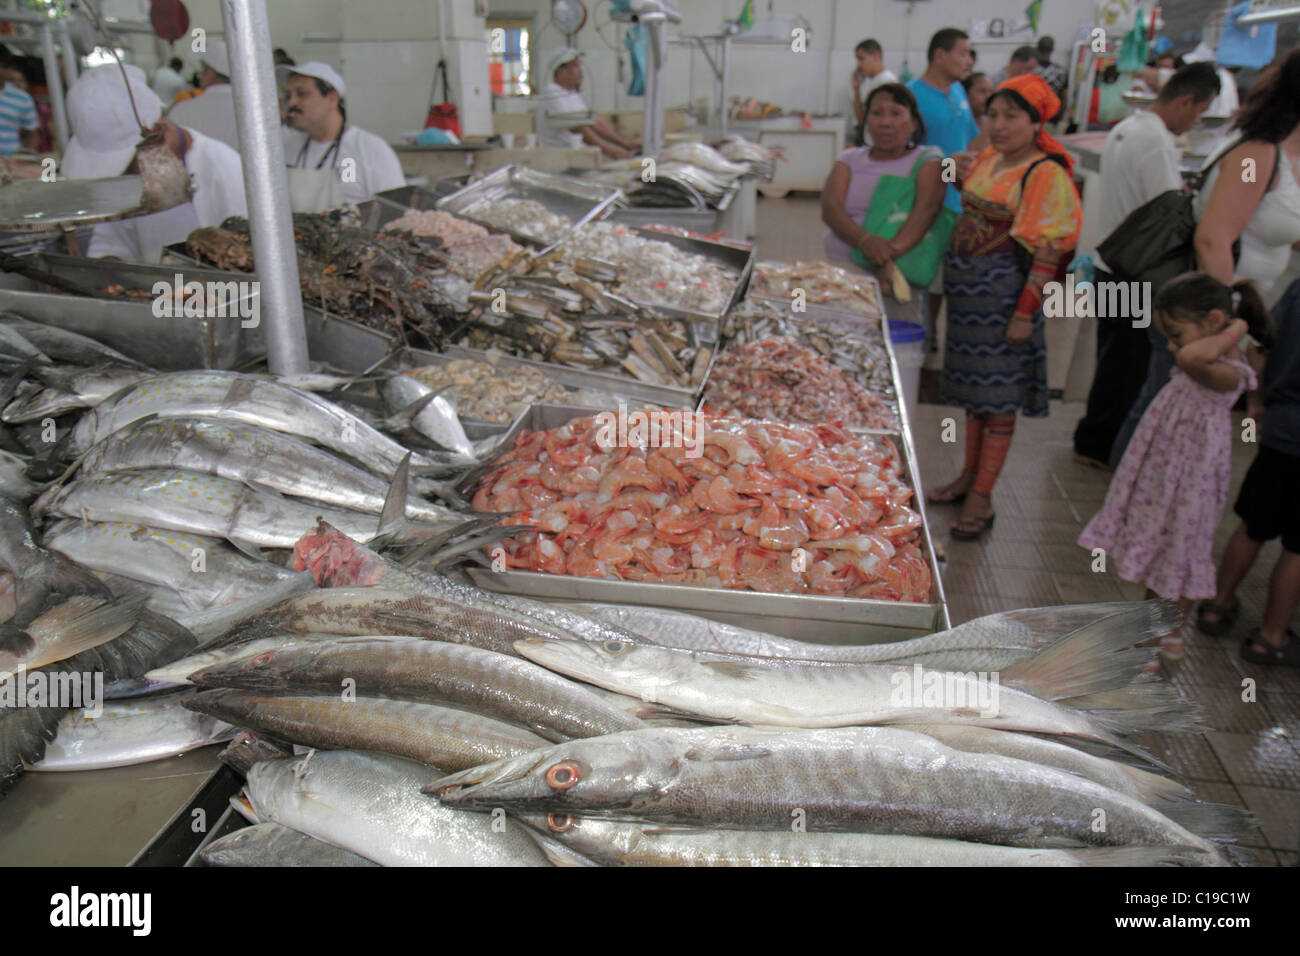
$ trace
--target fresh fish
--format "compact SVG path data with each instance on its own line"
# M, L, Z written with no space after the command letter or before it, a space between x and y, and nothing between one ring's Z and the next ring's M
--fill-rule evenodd
M0 678L6 679L20 669L33 670L71 657L113 640L127 631L136 623L144 601L115 602L87 595L76 595L53 607L28 623L24 630L10 624L0 627Z
M198 853L203 862L213 867L377 867L377 864L360 856L275 823L264 823L246 827L213 841Z
M48 365L52 363L52 359L33 344L23 335L11 325L0 324L0 353L22 360L28 360L36 364Z
M314 588L314 583L309 575L297 575L277 583L264 587L256 594L222 606L177 618L178 622L190 630L199 641L206 642L226 632L246 618L258 614L298 593Z
M195 648L193 652L151 670L144 675L147 680L176 687L192 684L191 675L213 668L231 667L271 652L280 653L290 648L330 642L342 639L341 635L311 633L298 635L280 635L263 638L236 645L210 649ZM404 638L394 637L393 640L418 640L418 638ZM337 686L330 691L338 691Z
M888 723L953 723L1076 737L1142 753L1118 738L1117 733L1178 728L1142 710L1092 715L1057 703L971 672L930 670L921 675L919 665L777 661L607 641L527 641L514 645L520 656L572 678L675 710L725 721L793 727L834 727ZM1092 679L1062 669L1061 681ZM1064 690L1047 696L1075 696Z
M573 813L711 827L787 830L797 821L810 832L847 831L933 837L1012 846L1059 847L1067 845L1185 847L1198 851L1207 866L1223 862L1215 845L1140 802L1065 771L1012 758L953 750L922 734L891 727L797 730L740 728L650 729L572 741L449 776L424 787L449 806L476 809L504 808L509 812Z
M358 696L378 696L450 704L527 728L549 740L601 735L642 726L640 721L576 684L529 662L473 647L418 639L383 637L355 637L303 646L294 646L189 674L189 681L202 687L228 687L267 692L337 692L349 678Z
M53 686L71 681L83 687L88 676L102 672L105 684L140 676L150 669L179 658L195 647L195 636L175 622L147 611L141 611L135 626L117 638L35 671L28 671L26 677L29 687L37 683ZM7 792L21 774L24 766L36 763L43 758L47 742L55 737L60 720L74 708L64 706L33 706L30 699L24 707L0 706L0 796ZM0 701L11 689L0 684Z
M1194 865L1201 860L1200 851L1181 847L1094 847L1071 849L1036 849L1002 846L939 838L861 833L796 832L773 830L708 829L641 822L628 822L567 814L523 814L520 820L602 866L710 866L781 867L842 866L901 867L927 866L1018 867L1069 867Z
M199 713L301 745L333 749L356 749L402 756L453 771L548 746L549 741L518 727L473 713L427 703L362 697L344 699L337 693L330 696L265 696L245 691L225 689L202 692L188 699L184 706Z
M431 768L402 758L348 751L313 751L304 757L258 762L247 772L248 797L259 819L281 824L386 866L546 866L546 859L522 826L504 817L459 813L421 795L419 788L429 777Z
M1172 613L1167 603L1151 601L1032 608L986 615L945 631L899 642L857 645L832 645L803 642L663 608L587 603L568 604L569 609L598 621L633 632L641 642L686 649L779 658L841 662L879 662L920 663L940 669L998 671L1027 658L1070 633L1107 616L1148 606L1152 621L1134 634L1132 644L1163 633Z
M106 600L111 598L111 592L87 570L79 567L62 555L42 547L36 543L27 507L7 497L0 496L0 567L13 575L15 609L12 625L23 628L49 607L56 595L67 596L81 594L96 596Z
M25 501L39 494L40 487L28 479L26 474L30 459L7 451L0 450L0 494L16 501Z
M382 388L383 397L396 414L388 423L390 430L397 431L409 427L441 447L462 456L471 462L476 460L474 446L464 431L452 400L410 376L395 375L386 380Z
M106 703L98 717L82 711L69 714L59 724L56 738L47 745L44 758L27 768L34 771L78 771L130 766L181 754L200 747L229 740L236 734L236 728L213 717L186 709L186 701L195 695L191 692L140 701Z
M1 418L8 423L23 423L61 415L80 409L94 407L124 388L155 376L154 372L118 366L109 366L86 369L38 368L32 373L48 387L10 402L4 409Z
M299 573L271 562L255 560L230 548L221 538L119 522L105 522L64 519L51 526L45 535L45 545L76 561L81 566L152 586L166 588L176 595L180 603L179 614L191 614L237 602L260 594L264 588L298 577Z
M73 331L31 320L12 314L0 315L0 324L16 331L29 343L57 362L83 366L110 364L146 371L150 370L148 366L92 338Z
M176 468L211 474L293 496L316 500L352 511L378 515L382 513L390 490L388 482L300 439L245 423L208 419L168 418L138 421L117 432L92 448L81 463L80 476L123 469ZM455 512L411 496L405 514L413 520L438 521L457 520Z
M391 478L409 451L350 413L315 395L262 378L228 371L207 370L170 373L135 384L86 413L73 431L70 448L74 454L82 454L109 435L151 414L160 417L210 418L245 423L298 436L356 460L378 474ZM436 465L434 460L415 454L410 462L414 469Z
M101 522L120 522L224 538L242 550L256 553L257 548L290 548L323 515L362 539L372 539L380 534L379 521L372 515L317 505L251 487L231 479L179 469L144 469L99 473L74 480L62 488L50 488L33 506L33 512ZM441 525L423 524L418 527L432 533L453 528L461 523L458 517ZM415 531L414 524L403 531Z

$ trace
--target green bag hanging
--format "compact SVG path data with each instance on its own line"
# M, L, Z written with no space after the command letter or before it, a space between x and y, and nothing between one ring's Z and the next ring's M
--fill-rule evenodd
M909 217L916 201L916 178L921 167L932 155L922 153L907 177L885 174L879 178L861 227L869 233L888 239L894 239ZM894 261L896 266L913 286L928 287L937 276L958 216L954 210L943 207L927 232L916 245ZM875 267L857 247L851 251L851 259L858 265L874 273Z

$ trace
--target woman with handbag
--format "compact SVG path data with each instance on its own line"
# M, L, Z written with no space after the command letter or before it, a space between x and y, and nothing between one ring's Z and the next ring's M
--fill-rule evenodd
M829 228L823 244L829 259L856 264L878 275L885 298L884 306L889 317L924 324L925 289L937 273L953 218L943 217L944 184L940 177L942 153L938 148L920 145L926 129L913 93L900 83L885 83L872 90L865 105L866 126L873 145L845 150L834 164L822 192L822 219ZM910 295L910 284L920 285L916 295ZM909 297L900 301L898 293Z
M1005 80L988 100L990 147L975 157L962 156L958 168L963 211L955 226L944 267L948 312L945 362L941 386L944 402L967 409L964 468L959 478L928 496L932 503L965 502L960 518L951 526L954 538L978 539L994 522L991 494L1010 447L1018 411L1032 418L1049 414L1043 288L1070 257L1082 227L1081 203L1071 175L1072 159L1044 129L1044 121L1059 109L1059 100L1041 76L1030 73Z

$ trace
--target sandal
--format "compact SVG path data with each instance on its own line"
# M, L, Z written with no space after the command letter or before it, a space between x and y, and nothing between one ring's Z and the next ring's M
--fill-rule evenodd
M1233 607L1227 607L1210 600L1201 602L1197 609L1196 628L1204 635L1214 637L1222 637L1231 631L1239 616L1241 608L1240 601ZM1215 615L1219 620L1213 621L1207 621L1204 615L1208 612Z
M959 519L952 524L951 533L953 537L963 540L979 540L993 525L997 515L993 514L986 517L978 517L966 519Z
M954 504L964 502L969 493L969 489L959 493L950 491L946 493L941 493L933 491L927 493L926 498L927 502L935 504ZM963 471L962 476L948 486L954 485L961 481L969 472ZM972 487L974 482L972 478Z
M1293 630L1287 629L1288 642L1283 648L1274 648L1263 639L1257 627L1240 643L1240 655L1243 660L1252 663L1266 665L1300 666L1300 639ZM1253 649L1253 643L1270 649L1264 653Z

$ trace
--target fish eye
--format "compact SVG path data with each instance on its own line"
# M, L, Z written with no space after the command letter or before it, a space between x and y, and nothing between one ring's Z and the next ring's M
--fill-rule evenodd
M546 773L545 778L548 785L554 790L562 791L570 788L577 784L581 778L580 766L575 761L564 761L549 768Z
M618 654L623 652L630 646L623 642L616 640L603 641L602 647L611 654Z
M576 826L576 822L572 815L564 814L548 813L546 819L547 824L549 829L554 832L565 832L572 829Z
M266 652L253 659L252 664L259 667L264 666L272 661L274 656L273 652Z

